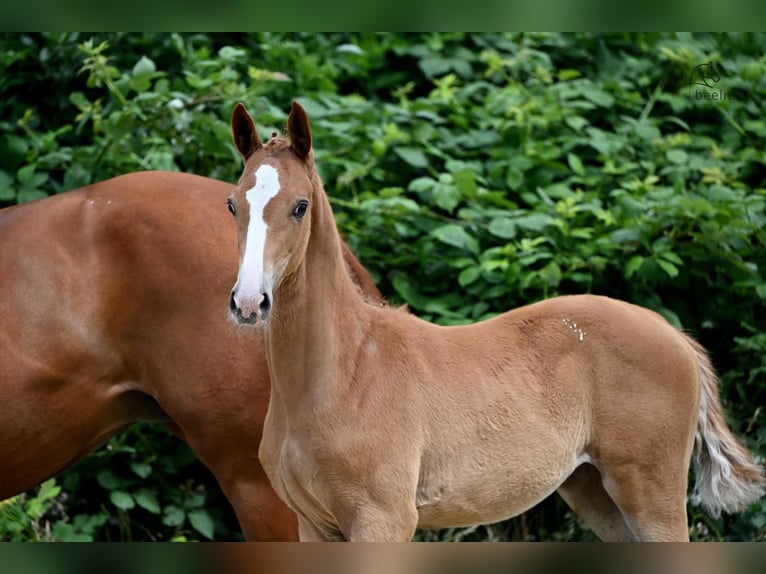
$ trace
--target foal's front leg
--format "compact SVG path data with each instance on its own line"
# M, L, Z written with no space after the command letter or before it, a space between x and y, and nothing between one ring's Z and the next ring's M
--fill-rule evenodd
M409 542L414 534L417 526L418 518L417 510L413 504L393 510L389 508L385 509L371 503L368 503L357 507L348 519L342 520L340 526L345 536L348 541L378 542Z
M309 520L299 515L298 520L299 540L302 542L314 542L333 541L333 537L328 535L322 530L317 527Z

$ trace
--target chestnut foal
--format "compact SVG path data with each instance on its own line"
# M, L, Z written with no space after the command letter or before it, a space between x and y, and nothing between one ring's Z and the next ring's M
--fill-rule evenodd
M315 167L308 117L300 105L294 103L288 119L289 142L277 138L262 143L244 106L238 104L232 116L233 138L244 160L244 172L229 201L236 218L241 264L230 302L236 320L263 325L272 390L259 455L276 492L298 515L301 540L409 541L417 526L431 529L497 521L521 513L555 491L605 540L688 540L686 497L689 464L694 449L699 500L713 513L737 511L763 494L763 473L726 425L717 394L717 380L704 349L652 311L610 298L586 295L552 298L470 326L443 327L427 323L402 310L371 305L358 294L343 263L342 245L328 200Z

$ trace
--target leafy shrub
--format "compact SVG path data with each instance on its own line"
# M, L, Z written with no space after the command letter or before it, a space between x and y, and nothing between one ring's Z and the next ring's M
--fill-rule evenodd
M228 119L235 101L246 101L264 135L282 130L291 99L299 98L311 116L318 165L332 199L341 231L389 297L429 320L449 324L477 321L517 306L559 294L593 292L629 300L659 311L672 323L693 333L710 351L722 375L722 396L732 426L762 459L766 458L764 302L766 298L766 156L763 152L766 36L751 34L277 34L55 34L2 36L0 98L0 203L21 202L139 169L177 169L233 181L239 176L239 159L231 143ZM237 525L210 476L196 462L177 463L178 443L152 427L140 425L62 476L58 482L72 495L63 506L83 516L109 516L94 530L96 538L169 539L179 536L231 537ZM579 539L590 536L560 500L551 499L526 515L492 527L421 534L424 538ZM713 520L690 507L690 522L694 539L764 540L765 502L737 516ZM695 67L713 61L720 77L713 89L696 84Z

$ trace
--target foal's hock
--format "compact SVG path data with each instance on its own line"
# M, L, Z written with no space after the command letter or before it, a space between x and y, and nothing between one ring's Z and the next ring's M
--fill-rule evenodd
M764 474L726 426L717 392L717 380L704 349L652 311L610 298L586 295L554 298L514 310L478 324L449 327L433 325L400 310L369 304L359 295L343 263L341 243L328 199L315 169L308 115L296 102L288 116L288 140L261 141L245 108L238 104L232 116L233 139L244 160L244 172L229 201L236 220L240 254L238 277L231 295L231 311L236 321L263 326L272 390L258 457L279 496L297 513L301 540L409 540L417 527L438 528L497 521L521 513L555 491L605 540L688 540L686 494L689 463L694 452L699 500L713 513L737 511L763 494Z

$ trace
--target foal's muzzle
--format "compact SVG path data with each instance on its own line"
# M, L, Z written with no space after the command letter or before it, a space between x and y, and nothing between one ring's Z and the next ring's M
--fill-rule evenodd
M262 293L255 297L240 298L237 294L236 290L231 292L229 307L232 314L239 324L254 324L267 320L271 307L271 300L268 294Z

